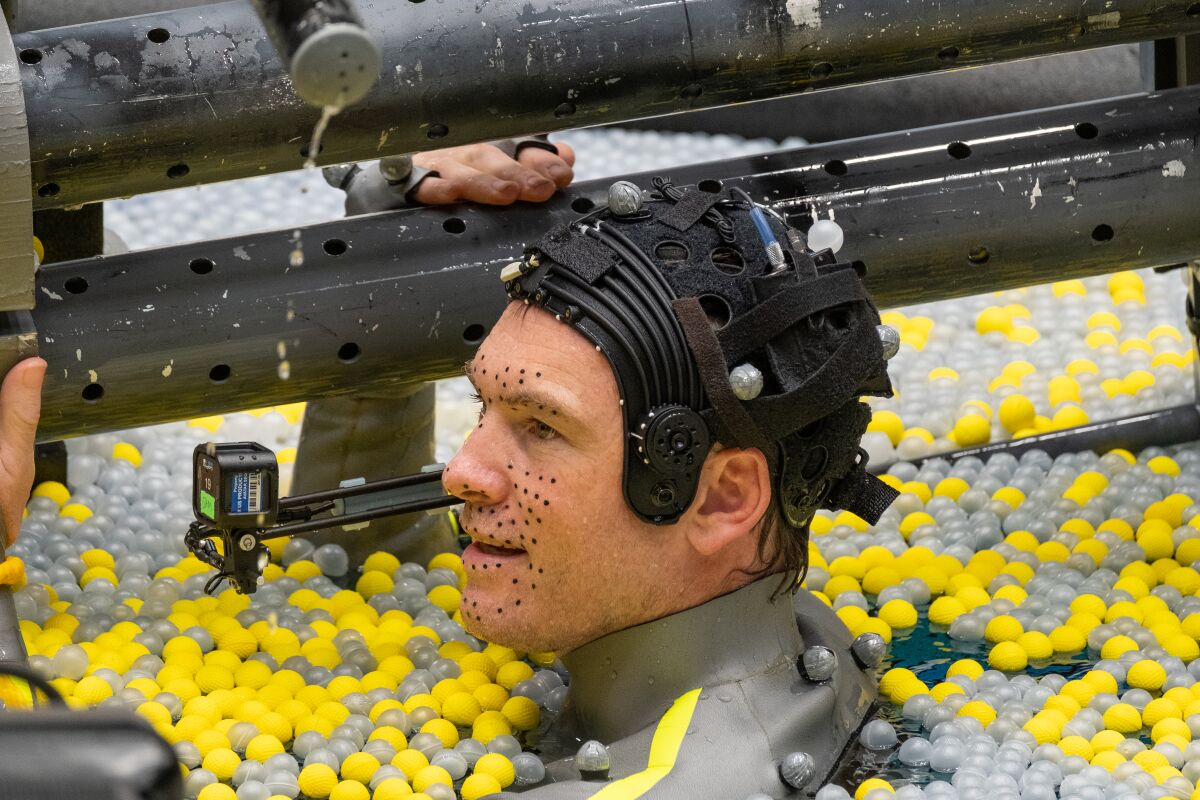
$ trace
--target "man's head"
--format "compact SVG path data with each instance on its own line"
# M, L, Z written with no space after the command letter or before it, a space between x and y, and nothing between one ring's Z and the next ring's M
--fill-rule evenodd
M446 489L465 500L461 525L474 541L463 556L469 579L461 607L468 629L479 635L524 649L566 651L604 634L687 607L737 587L756 565L754 534L770 500L771 487L765 459L760 451L729 449L710 455L693 504L676 525L655 526L630 511L622 496L623 420L616 380L606 359L582 336L541 309L516 303L510 305L472 360L468 371L482 401L480 422L443 474Z
M462 609L470 631L524 649L569 650L605 634L695 605L736 588L758 574L803 568L808 520L817 508L866 496L868 517L884 498L864 475L857 445L868 416L857 395L888 390L873 310L850 266L835 264L831 253L812 254L794 237L786 259L763 212L744 200L682 192L658 181L659 196L620 218L603 211L545 237L505 279L512 303L467 368L483 402L480 424L444 473L446 488L466 501L462 524L475 541L464 556L469 578Z

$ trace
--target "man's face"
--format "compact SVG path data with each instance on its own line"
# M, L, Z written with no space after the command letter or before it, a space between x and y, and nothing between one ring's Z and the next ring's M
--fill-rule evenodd
M474 541L463 554L468 579L461 606L465 624L472 634L521 649L566 652L605 634L656 617L668 589L663 580L684 543L675 526L659 527L644 523L629 510L622 495L624 428L616 381L608 361L583 336L537 307L510 304L467 368L482 402L480 422L445 471L443 479L447 490L465 500L461 524Z

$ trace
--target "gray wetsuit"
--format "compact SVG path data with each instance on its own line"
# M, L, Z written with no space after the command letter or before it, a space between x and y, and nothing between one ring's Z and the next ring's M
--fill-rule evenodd
M612 763L608 780L584 780L571 757L548 763L548 782L520 793L521 800L631 800L635 798L670 800L742 800L749 797L791 798L811 793L832 770L877 696L877 678L852 653L852 637L833 611L805 591L771 600L781 578L776 574L692 609L602 637L563 658L571 674L569 703L547 733L543 758L576 750L582 740L595 739L607 745ZM781 779L780 762L797 751L809 754L812 766L802 792ZM490 800L518 797L512 790L491 796Z

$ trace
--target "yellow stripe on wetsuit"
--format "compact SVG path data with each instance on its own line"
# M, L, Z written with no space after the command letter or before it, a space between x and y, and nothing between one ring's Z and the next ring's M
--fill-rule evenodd
M592 796L589 800L634 800L641 797L662 779L668 775L674 766L685 735L690 725L701 690L695 689L679 697L661 719L652 738L647 767L642 771L609 784Z

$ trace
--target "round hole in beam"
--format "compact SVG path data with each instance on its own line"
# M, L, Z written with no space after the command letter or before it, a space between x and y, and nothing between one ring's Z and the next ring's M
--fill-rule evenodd
M980 265L987 263L990 258L990 253L987 248L981 245L977 245L969 250L967 258L971 264Z
M185 177L189 174L190 170L189 166L184 163L179 163L168 168L166 173L168 178L173 179L179 179Z
M1092 240L1096 242L1107 242L1113 239L1114 235L1114 231L1112 227L1107 224L1100 224L1095 227L1091 234Z
M35 65L41 62L44 54L39 50L34 48L28 48L22 50L19 55L20 60L27 65Z
M1200 3L1193 3L1186 9L1185 14L1189 17L1200 17Z
M94 403L100 400L103 396L105 391L103 386L98 383L90 383L82 389L81 396L84 401L90 403Z
M466 229L466 224L463 219L456 217L452 217L443 221L442 227L445 232L456 235L464 233Z
M842 176L847 174L848 168L844 161L839 159L835 159L828 162L824 166L824 170L829 174L835 176Z
M947 148L947 152L952 158L959 159L967 159L972 153L970 146L964 142L952 142Z
M335 238L331 238L323 243L322 247L325 253L332 256L339 256L345 253L348 249L347 243L343 240Z
M595 204L590 198L582 197L577 197L571 202L571 209L577 213L587 213L594 209Z
M216 384L220 384L225 382L230 378L232 371L228 365L223 363L213 366L210 370L209 375L210 381Z
M426 134L429 139L438 139L445 138L449 133L449 129L447 125L439 123L433 124L428 127Z
M813 78L821 79L829 76L833 71L833 65L828 62L818 62L812 66L810 73Z
M697 185L697 189L702 192L713 194L717 194L722 190L723 186L721 181L714 179L706 179L700 181Z
M577 109L576 104L568 101L560 104L554 109L554 114L556 118L561 118L574 115Z
M215 262L208 258L204 257L199 257L189 261L189 268L196 274L204 275L212 272L215 266Z
M484 338L486 331L485 327L481 324L469 324L463 331L463 339L464 343L471 345L479 344Z
M302 158L307 159L309 158L311 143L305 143L300 149L299 153ZM323 151L324 147L324 143L319 143L317 149L317 155L319 156Z
M60 191L60 186L54 182L49 182L39 187L37 191L39 196L45 198L56 196Z
M958 58L960 54L959 48L956 46L948 46L942 48L937 55L937 60L942 63L954 63Z
M337 352L337 356L340 361L347 364L353 363L358 360L361 353L361 347L356 343L352 342L348 342L341 345Z
M86 292L89 286L87 280L81 276L74 276L64 281L64 288L68 293L75 294L82 294Z
M1098 134L1098 129L1094 124L1087 122L1083 122L1075 125L1074 130L1079 137L1085 139L1094 139Z
M147 38L152 42L158 44L162 44L168 41L171 37L170 32L162 28L154 28L147 32Z

